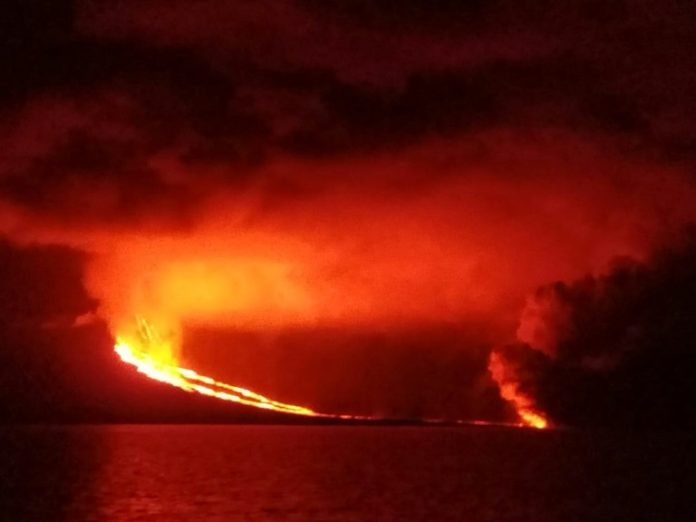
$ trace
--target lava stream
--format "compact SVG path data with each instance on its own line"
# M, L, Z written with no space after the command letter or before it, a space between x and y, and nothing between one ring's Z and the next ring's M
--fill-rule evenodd
M193 370L160 361L145 351L135 349L122 337L118 337L114 349L122 361L135 367L137 371L154 380L169 384L187 392L196 393L227 401L267 410L310 417L362 420L371 419L367 417L340 414L331 414L319 413L305 407L285 403L273 400L247 389L231 385L197 373ZM139 319L141 341L151 349L154 344L162 343L152 326L143 320Z

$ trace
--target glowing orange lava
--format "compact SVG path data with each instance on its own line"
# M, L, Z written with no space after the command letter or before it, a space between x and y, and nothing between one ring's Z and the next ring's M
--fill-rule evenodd
M277 412L312 417L364 420L369 418L364 417L340 414L327 414L319 413L305 407L284 403L270 399L245 388L234 386L197 373L193 370L177 366L173 364L158 360L152 353L168 353L170 350L159 348L166 343L161 340L152 326L142 319L138 319L139 327L139 343L143 345L143 350L136 349L122 337L118 337L114 349L122 361L135 367L137 371L154 380L171 385L187 392L197 393L222 400Z
M549 422L544 414L535 408L533 400L527 394L520 390L514 368L509 367L501 356L494 350L490 355L488 369L494 381L498 384L501 397L513 406L521 422L520 426L524 426L539 429L544 429L549 427Z
M518 414L522 420L524 425L530 427L538 429L544 429L548 427L548 420L544 416L537 412L532 410L518 410Z

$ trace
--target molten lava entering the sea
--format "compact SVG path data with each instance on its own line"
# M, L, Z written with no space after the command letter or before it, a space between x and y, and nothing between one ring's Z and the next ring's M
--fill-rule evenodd
M509 367L501 356L495 350L490 354L489 361L489 371L494 381L498 384L501 397L513 406L521 422L521 426L525 426L538 429L543 429L549 427L549 422L545 416L536 408L532 399L520 389L514 369Z
M518 410L518 414L522 420L524 425L530 427L538 429L543 429L548 427L548 422L546 418L539 413L532 410Z

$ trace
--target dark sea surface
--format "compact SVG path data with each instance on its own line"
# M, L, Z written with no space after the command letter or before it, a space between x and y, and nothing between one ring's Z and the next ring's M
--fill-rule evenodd
M281 520L306 521L634 521L695 520L696 491L693 486L695 435L685 433L651 434L569 431L540 431L499 428L352 427L308 426L140 426L0 427L0 519L11 521L258 521Z

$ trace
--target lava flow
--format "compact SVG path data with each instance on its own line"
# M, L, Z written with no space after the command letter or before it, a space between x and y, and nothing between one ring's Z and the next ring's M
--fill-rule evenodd
M340 414L329 414L319 413L305 407L279 402L244 388L231 385L200 374L190 369L183 368L170 363L160 361L150 353L168 353L166 342L162 340L153 327L143 319L139 317L138 322L139 343L143 345L143 350L136 349L122 337L118 337L114 349L122 361L135 367L137 371L152 379L174 386L187 392L196 393L227 401L276 412L312 417L361 420L369 419L364 417Z
M174 361L171 348L166 340L162 339L154 327L142 318L137 318L138 331L135 339L130 342L121 336L117 336L114 350L124 363L134 366L137 371L154 380L165 383L190 393L196 393L218 399L276 412L310 417L349 420L379 420L374 417L320 413L306 407L276 401L245 388L231 385L200 374L193 370L177 366ZM483 421L466 421L472 424L495 424L543 429L548 427L548 422L542 414L513 400L518 415L522 422L518 424L490 423ZM445 421L431 418L430 423L440 423ZM504 397L510 400L508 394L503 393ZM140 344L140 349L133 347Z

